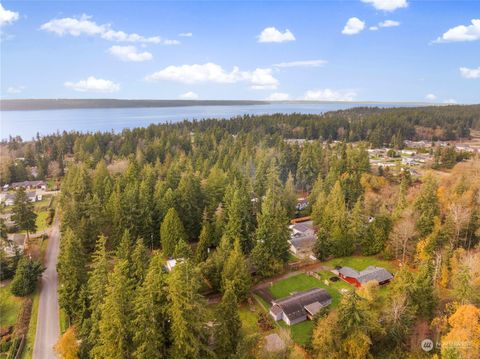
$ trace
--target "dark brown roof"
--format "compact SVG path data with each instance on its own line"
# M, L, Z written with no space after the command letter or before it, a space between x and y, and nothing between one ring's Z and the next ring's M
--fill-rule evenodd
M306 315L305 306L317 302L321 304L325 304L332 299L330 295L324 289L318 288L314 288L309 290L302 292L297 293L285 298L278 300L273 301L273 304L281 307L285 314L290 320L294 320L301 317Z

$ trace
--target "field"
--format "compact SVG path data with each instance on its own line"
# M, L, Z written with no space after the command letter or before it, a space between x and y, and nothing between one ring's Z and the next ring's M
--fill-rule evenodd
M390 272L395 273L398 269L394 262L380 259L374 256L351 256L349 257L337 258L324 262L324 266L332 267L333 268L336 266L347 266L356 269L357 271L361 271L369 266L376 266L383 267L390 271Z
M0 328L3 327L13 325L15 324L17 317L22 305L23 300L21 298L13 296L10 291L10 283L0 287Z

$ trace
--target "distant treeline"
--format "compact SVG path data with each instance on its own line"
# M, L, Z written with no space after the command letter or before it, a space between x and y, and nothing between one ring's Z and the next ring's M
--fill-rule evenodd
M207 119L200 121L185 121L173 124L153 124L145 128L125 129L121 133L105 132L88 133L64 132L36 138L34 142L24 142L19 138L10 138L7 144L10 150L15 152L15 157L24 157L26 166L38 166L40 176L47 171L50 162L56 161L63 169L63 156L72 156L93 166L102 159L125 158L141 149L148 162L162 161L181 152L189 156L194 147L201 147L203 151L210 152L217 148L232 148L234 142L239 151L258 143L273 144L280 148L285 146L284 139L299 139L348 142L359 141L369 142L373 147L390 146L401 149L404 140L456 140L469 137L471 128L480 128L480 104L468 106L435 106L412 108L393 108L387 109L366 107L330 112L320 115L290 114L279 114L255 116L246 115L228 119ZM4 183L19 176L7 175L2 170ZM2 168L9 166L6 160Z
M10 100L0 100L0 111L27 110L41 110L64 109L99 108L137 108L160 107L206 106L221 106L268 104L268 102L262 101L234 100L230 101L218 100L131 100L109 99L14 99Z

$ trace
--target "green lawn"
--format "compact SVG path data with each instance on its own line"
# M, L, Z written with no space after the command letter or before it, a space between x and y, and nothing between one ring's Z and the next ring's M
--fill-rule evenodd
M258 333L259 329L257 324L258 320L258 315L257 311L251 311L248 305L241 305L239 308L239 314L242 324L242 330L243 334L248 335L256 333Z
M0 287L0 327L15 325L17 317L22 305L23 299L18 297L13 296L10 291L10 284Z
M37 213L36 224L37 228L37 232L39 232L45 230L47 227L46 219L48 218L48 211L41 211Z
M276 298L282 298L290 295L295 292L303 291L314 288L319 287L323 287L321 282L318 280L305 274L301 274L282 280L272 285L269 289L272 295Z
M349 257L336 258L323 263L325 266L329 266L333 268L336 266L347 266L355 269L360 271L366 268L371 265L383 267L390 271L390 272L395 273L398 269L394 263L390 261L380 259L374 256L351 256Z
M314 323L310 320L306 320L306 321L296 324L292 326L288 326L285 322L281 321L277 322L281 327L285 328L290 331L291 337L294 342L303 346L307 344L312 334L314 327Z

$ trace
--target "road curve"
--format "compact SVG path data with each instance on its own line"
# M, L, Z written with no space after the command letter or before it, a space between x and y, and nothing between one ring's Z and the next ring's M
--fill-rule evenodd
M60 335L59 310L57 288L58 283L56 266L59 252L60 242L59 220L56 218L50 232L46 254L45 263L46 269L42 276L38 312L36 332L33 353L33 359L52 359L57 357L53 349Z

